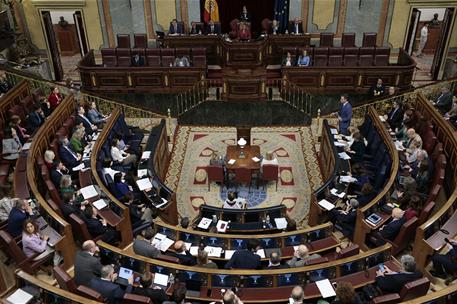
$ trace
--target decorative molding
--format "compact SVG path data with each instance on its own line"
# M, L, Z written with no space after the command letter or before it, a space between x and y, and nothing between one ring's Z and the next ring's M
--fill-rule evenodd
M313 17L312 22L316 25L318 30L323 30L327 29L328 26L334 22L334 14L335 10L336 0L329 0L325 1L314 1L313 13Z
M144 0L144 15L146 24L147 34L148 39L150 39L155 38L155 34L153 25L152 14L152 8L150 0Z
M102 0L102 2L104 17L108 39L108 43L110 48L114 48L115 46L115 42L113 28L112 20L110 10L109 0Z
M384 41L385 29L386 29L388 13L389 8L390 0L383 0L382 6L381 9L379 23L377 39L376 44L378 46L382 46Z
M35 6L41 6L39 7L47 6L51 6L55 8L64 7L82 7L86 6L86 0L67 0L63 1L59 0L31 0L31 3Z
M308 24L309 5L309 0L302 0L302 17L303 23L302 21L303 30L305 33L307 32Z
M338 16L338 20L337 27L335 35L337 38L341 37L343 32L344 32L344 27L346 18L347 6L347 0L340 0Z

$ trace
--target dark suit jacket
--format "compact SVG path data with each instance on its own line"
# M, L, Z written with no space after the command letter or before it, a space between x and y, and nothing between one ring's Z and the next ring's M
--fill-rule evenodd
M182 26L182 24L178 22L177 24L177 28L176 32L175 29L171 22L170 21L169 34L184 34L183 24Z
M192 256L188 250L185 253L185 255L174 252L167 252L167 256L168 255L179 258L180 264L190 266L196 265L196 261L195 257Z
M8 225L7 229L9 234L14 238L22 234L23 226L24 221L28 218L29 218L29 214L15 207L13 207L10 212L8 218Z
M225 268L228 269L260 269L261 267L261 263L260 256L246 249L242 249L244 250L239 250L234 253L229 261L226 263Z
M98 219L90 218L85 217L84 220L86 222L87 228L92 237L96 237L105 233L107 228L104 226L103 225Z
M362 140L354 141L350 148L351 150L355 152L355 154L350 153L352 163L358 163L362 161L363 161L363 157L365 153L366 148L363 139Z
M295 33L295 23L293 22L289 24L289 34ZM303 33L303 27L301 22L299 23L298 24L299 33Z
M60 182L62 178L63 174L63 173L58 172L56 169L52 169L50 173L51 173L50 176L51 180L56 188L56 189L60 188Z
M83 123L83 125L85 129L86 134L90 134L89 135L93 133L92 126L88 117L85 117L88 119L84 119L78 114L75 119L76 123L76 125Z
M398 110L393 109L389 112L387 121L392 129L395 130L395 128L399 128L400 130L403 120L404 113L403 110L400 108L396 109Z
M151 258L156 258L160 253L160 251L151 245L150 242L143 240L139 240L135 239L133 242L133 250L136 254Z
M27 128L31 135L31 133L32 133L41 126L44 122L44 118L39 114L35 111L32 111L29 115L27 119Z
M282 32L280 26L278 25L277 27L276 34L282 34ZM272 25L271 24L269 33L272 34L274 33L274 30Z
M206 27L206 29L205 33L208 34L221 34L221 32L220 25L218 24L214 24L214 30L215 31L211 32L211 28L208 24Z
M103 265L100 263L100 259L91 255L87 252L83 251L78 251L75 256L74 269L75 277L74 275L74 280L77 285L81 285L90 286L90 281L94 278L100 276L100 272Z
M437 98L435 106L443 113L449 112L452 107L452 93L450 92L447 93Z
M132 289L132 285L128 285L125 291L121 289L121 288L118 284L98 278L93 278L90 282L90 287L98 292L106 299L108 303L121 303L125 293L131 293Z
M417 271L413 273L401 273L382 276L376 277L376 283L379 288L385 293L399 293L405 284L409 283L422 277L422 272Z
M339 123L340 130L347 130L347 129L350 125L352 117L352 106L348 101L345 105L341 105L340 111L339 112L339 116L340 116L342 120Z
M242 11L240 14L240 16L239 20L241 21L250 22L251 20L251 15L248 11L245 16Z
M386 225L384 227L380 232L383 238L388 240L393 241L399 233L402 226L405 222L405 218L404 217L398 220L393 220Z
M59 156L62 161L67 168L71 169L79 165L80 163L69 151L62 146L60 146L59 149Z
M336 220L341 229L341 231L345 236L349 236L353 235L355 227L355 223L357 214L357 210L356 209L352 209L348 214L338 214L336 218Z
M157 304L161 304L166 301L168 300L168 296L166 294L163 289L159 289L145 288L135 287L133 291L134 294L145 296L150 298L151 299L151 303Z

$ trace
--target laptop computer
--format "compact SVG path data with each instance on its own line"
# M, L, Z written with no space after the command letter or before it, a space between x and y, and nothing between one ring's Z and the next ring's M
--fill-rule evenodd
M118 272L118 276L116 280L116 283L120 285L126 286L130 283L128 283L128 279L133 275L133 270L127 268L121 267L120 267Z
M54 247L58 241L62 240L62 236L54 229L50 226L49 225L42 216L41 216L36 219L35 220L39 227L40 232L42 235L46 235L49 236L48 243L48 245Z

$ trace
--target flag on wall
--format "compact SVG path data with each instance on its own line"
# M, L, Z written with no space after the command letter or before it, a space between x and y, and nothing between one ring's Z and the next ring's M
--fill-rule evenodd
M219 14L218 5L216 0L206 0L205 2L204 19L205 23L207 23L211 20L215 22L219 22Z
M273 19L277 20L279 23L280 31L283 32L288 28L289 14L289 1L291 0L275 0L275 7Z

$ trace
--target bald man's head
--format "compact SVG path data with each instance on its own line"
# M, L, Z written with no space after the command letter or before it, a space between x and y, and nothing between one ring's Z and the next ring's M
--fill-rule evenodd
M82 249L87 252L95 253L97 250L97 246L93 240L86 240L82 245Z
M304 291L302 287L300 286L295 286L292 291L291 296L291 297L295 304L296 303L302 303L302 302L304 298Z
M175 242L174 247L175 251L180 252L186 251L185 250L185 245L183 241L179 240Z
M392 217L395 219L401 219L403 217L404 213L405 212L401 209L399 208L394 208L392 211Z

